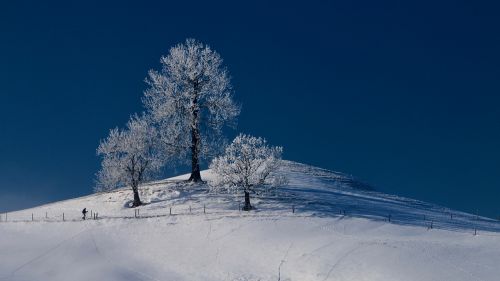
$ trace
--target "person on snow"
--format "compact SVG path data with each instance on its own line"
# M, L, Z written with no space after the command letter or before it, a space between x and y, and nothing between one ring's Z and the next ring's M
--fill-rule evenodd
M85 207L82 211L83 216L82 219L85 220L86 218L87 211Z

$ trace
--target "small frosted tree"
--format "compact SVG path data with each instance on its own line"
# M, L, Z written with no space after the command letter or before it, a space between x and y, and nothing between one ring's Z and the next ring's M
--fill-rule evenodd
M233 102L231 85L228 73L219 54L207 46L193 39L188 39L184 44L180 44L170 49L169 54L161 58L161 71L150 70L146 82L149 86L144 95L143 102L158 131L161 142L168 153L177 155L177 159L185 159L190 153L191 163L191 175L189 180L194 182L201 181L200 168L200 159L214 154L221 146L223 140L222 131L224 125L234 125L241 108Z
M215 189L227 187L231 188L242 189L245 197L245 202L243 210L251 210L252 206L250 202L250 192L254 192L258 187L262 187L266 185L276 185L283 181L282 177L276 173L282 163L281 159L282 147L269 146L265 139L243 134L239 134L226 149L223 155L213 159L210 166L215 175L215 179L211 184Z
M163 165L166 159L165 155L161 155L155 144L156 131L149 124L145 117L133 116L127 124L126 129L122 130L116 128L111 130L109 136L104 140L102 140L97 150L97 154L102 157L101 168L97 174L97 180L96 191L105 191L114 189L123 186L131 186L134 198L132 207L140 206L142 203L140 199L138 189L140 184L146 180L150 179Z

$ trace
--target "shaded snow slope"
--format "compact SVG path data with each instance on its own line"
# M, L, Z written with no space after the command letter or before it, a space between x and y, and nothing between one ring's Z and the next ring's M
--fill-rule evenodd
M498 280L500 269L496 266L500 260L500 223L491 219L479 217L419 201L376 192L344 174L287 161L283 171L290 182L277 190L255 195L251 202L258 210L246 213L239 211L240 196L208 193L205 186L185 183L186 175L152 183L141 188L142 197L148 204L139 208L139 217L135 218L134 209L126 208L133 196L128 188L59 202L8 214L6 223L4 214L0 226L0 280L385 280ZM99 219L82 221L80 213L84 207L99 214ZM210 170L202 173L203 179L211 179Z

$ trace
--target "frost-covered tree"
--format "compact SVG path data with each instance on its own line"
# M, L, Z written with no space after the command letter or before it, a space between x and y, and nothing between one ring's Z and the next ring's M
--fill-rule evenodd
M244 210L251 210L250 197L250 192L255 191L256 188L268 185L276 185L283 182L283 178L276 173L281 164L282 147L269 146L264 138L241 134L235 138L231 144L227 146L223 155L215 158L211 161L210 167L216 176L213 182L211 183L214 188L224 188L226 187L239 189L243 189L245 198Z
M166 159L165 155L160 154L155 144L156 130L152 127L144 116L132 116L127 124L126 129L121 130L117 128L111 130L109 136L104 140L102 140L97 150L97 154L102 157L101 169L97 174L97 180L96 191L104 191L113 189L123 186L131 186L134 196L133 207L140 206L142 203L140 199L138 189L140 184L155 174L163 165Z
M190 153L191 171L190 181L201 181L200 168L200 159L209 156L222 147L221 143L224 139L222 135L222 130L225 125L233 126L240 111L239 106L233 101L230 81L228 73L219 54L208 46L193 39L187 39L184 44L179 44L171 48L169 54L161 58L161 71L150 70L146 82L149 86L143 99L144 104L158 130L161 142L168 153L177 155L178 159L186 159Z

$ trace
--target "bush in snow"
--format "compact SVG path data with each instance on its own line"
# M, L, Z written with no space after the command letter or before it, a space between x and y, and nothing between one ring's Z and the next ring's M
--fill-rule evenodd
M143 117L133 116L129 121L125 130L121 130L117 128L111 130L109 136L101 142L97 150L97 154L102 157L101 169L97 174L97 184L95 188L96 191L104 191L123 186L131 186L134 195L133 208L142 204L139 196L138 187L143 181L147 180L159 170L165 162L166 156L160 154L155 144L156 131L153 127L149 126L147 120Z
M239 114L241 108L233 102L230 80L227 70L223 67L220 55L209 47L193 39L188 39L184 44L180 44L172 48L167 56L161 58L162 69L160 71L150 70L146 81L150 87L145 91L143 102L158 129L161 142L166 150L171 154L177 155L178 159L185 159L186 155L190 153L191 159L191 181L201 181L199 162L201 158L211 155L223 146L220 141L224 141L221 132L224 125L232 125Z
M210 167L216 176L214 180L211 184L215 189L222 188L235 188L239 191L240 187L244 192L245 198L244 210L251 210L250 197L250 192L254 192L259 187L263 187L267 185L276 185L283 182L283 178L276 173L281 164L282 147L278 147L268 146L265 139L243 134L239 134L226 149L224 155L214 158L210 165Z

